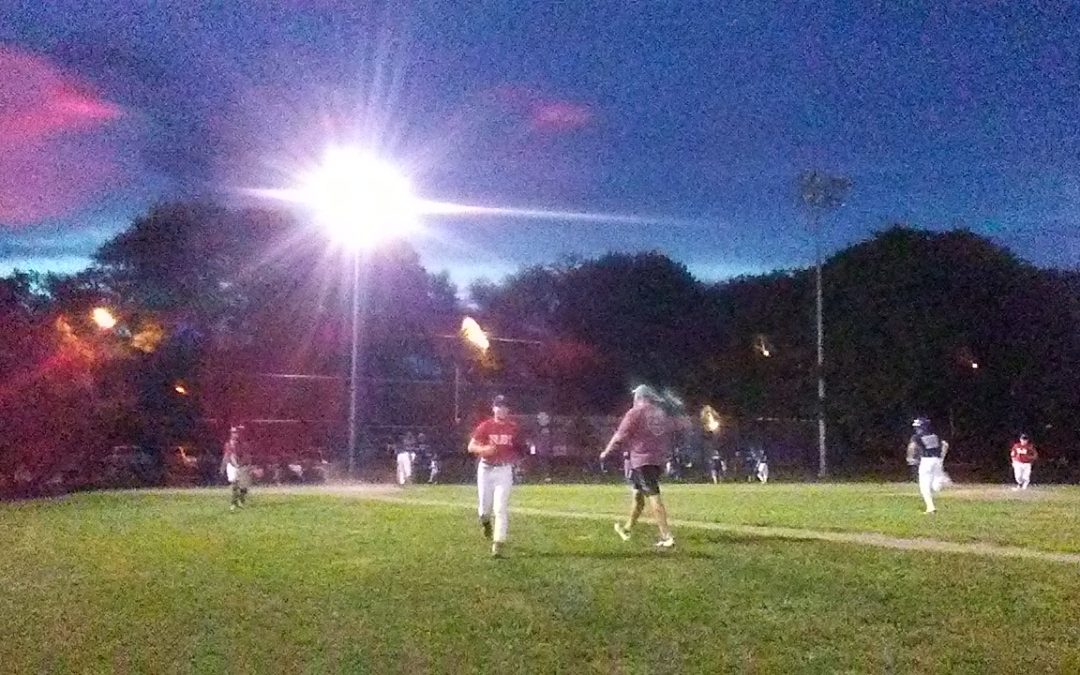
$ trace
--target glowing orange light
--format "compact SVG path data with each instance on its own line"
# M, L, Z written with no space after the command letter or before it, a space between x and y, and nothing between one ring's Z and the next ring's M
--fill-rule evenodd
M766 336L764 335L758 335L755 340L754 345L755 350L759 352L762 356L767 358L771 356L772 352L772 349Z
M174 385L174 391L180 395L185 397L189 393L187 387L182 383L178 383Z
M486 352L488 350L490 343L486 334L476 321L470 317L465 317L462 322L460 331L463 338L482 352Z
M718 413L711 406L707 405L702 408L700 415L703 425L706 430L711 433L715 433L721 428L721 419Z
M116 326L117 320L109 309L102 307L92 309L91 316L92 321L102 330L110 330Z

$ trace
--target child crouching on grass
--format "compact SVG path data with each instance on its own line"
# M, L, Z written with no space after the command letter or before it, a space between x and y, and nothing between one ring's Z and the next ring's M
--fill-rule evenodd
M231 486L231 496L230 511L245 507L246 497L251 483L250 472L244 460L241 444L241 434L244 428L242 425L235 425L230 428L230 435L224 446L221 469Z

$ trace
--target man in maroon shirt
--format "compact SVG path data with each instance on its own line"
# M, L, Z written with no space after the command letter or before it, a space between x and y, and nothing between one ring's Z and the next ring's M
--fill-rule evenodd
M652 388L641 384L633 390L633 407L624 415L618 428L599 458L604 459L619 445L624 445L630 453L631 475L634 500L630 516L625 525L616 522L614 529L625 542L630 539L632 529L643 511L647 497L659 529L660 539L655 545L659 548L672 548L675 542L667 522L666 510L660 494L659 481L663 464L672 453L675 422L660 405L661 397Z
M493 416L480 423L472 433L467 450L478 457L477 478L480 523L486 538L493 539L491 554L496 557L501 557L508 533L508 510L510 493L513 482L513 465L519 458L520 431L518 425L509 419L509 407L505 397L501 395L495 397L492 404ZM494 533L492 529L492 514L494 518Z

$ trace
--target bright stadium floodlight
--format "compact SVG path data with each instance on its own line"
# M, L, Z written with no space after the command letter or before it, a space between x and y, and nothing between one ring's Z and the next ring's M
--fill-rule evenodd
M327 150L321 164L303 176L294 193L294 198L312 210L319 225L336 241L353 250L368 248L415 230L419 221L420 204L413 192L410 182L390 165L358 149L346 147L337 147Z
M301 176L297 185L292 190L263 192L304 206L312 211L316 223L335 241L352 252L352 327L349 383L348 454L349 476L355 475L355 465L358 449L359 380L360 376L360 263L362 252L418 229L422 204L414 195L410 182L392 166L357 148L340 146L328 148L320 164Z

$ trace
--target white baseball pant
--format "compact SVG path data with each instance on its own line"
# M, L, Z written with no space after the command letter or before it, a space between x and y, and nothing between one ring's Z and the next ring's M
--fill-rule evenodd
M1030 462L1022 462L1014 460L1012 463L1015 481L1019 487L1026 489L1030 484L1032 465Z
M511 490L513 482L513 468L511 464L493 465L480 460L477 467L478 514L481 519L488 519L494 516L493 521L494 530L493 541L500 543L507 541L508 531L508 510Z
M413 458L411 453L403 452L397 454L397 478L399 485L403 485L410 481L412 476Z
M919 464L919 484L920 492L924 500L927 511L934 511L933 493L939 491L945 482L946 478L943 468L943 460L939 457L922 457Z

